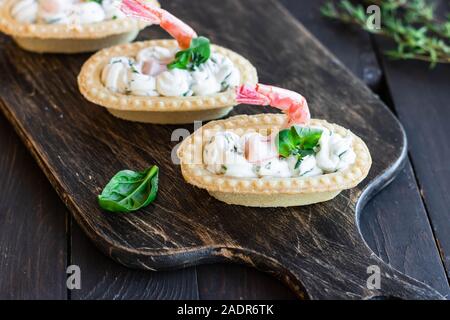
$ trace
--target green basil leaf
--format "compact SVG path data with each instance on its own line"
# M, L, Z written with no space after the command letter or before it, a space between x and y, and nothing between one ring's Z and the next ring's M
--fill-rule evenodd
M211 52L210 45L210 41L208 38L204 37L193 38L191 45L191 49L193 53L192 56L192 61L193 65L198 66L203 63L204 63L210 58Z
M176 58L173 62L169 63L167 67L171 70L172 69L176 68L181 69L187 69L190 59L190 52L183 51L180 51L176 54L175 58Z
M297 137L295 139L295 144L300 145L301 145L301 149L310 150L311 150L316 146L320 139L323 131L319 129L296 126L291 126L292 135Z
M314 154L314 149L317 145L321 137L323 131L319 129L312 128L308 128L297 126L293 126L289 129L286 129L279 132L276 141L278 152L281 156L286 158L292 155L296 155L301 163L302 158L308 155ZM298 162L295 166L300 165Z
M138 210L148 205L155 200L158 189L158 177L159 169L157 166L153 166L142 172L137 172L129 170L124 170L117 173L105 187L101 194L98 197L98 201L101 208L108 211L117 212L130 212Z
M192 40L190 46L188 49L180 51L175 55L175 60L168 64L168 68L169 70L177 68L180 69L188 69L192 70L204 63L209 59L211 55L210 40L205 37L198 37L193 39Z
M293 153L296 148L295 140L292 134L291 130L287 129L279 132L277 137L276 139L276 143L278 151L279 154L284 157L288 157Z

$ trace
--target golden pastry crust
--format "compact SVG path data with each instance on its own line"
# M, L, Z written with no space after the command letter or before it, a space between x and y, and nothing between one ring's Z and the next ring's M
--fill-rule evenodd
M160 46L168 48L176 48L178 43L174 40L152 40L150 41L136 42L131 44L127 44L105 49L92 56L83 66L78 78L79 89L86 99L96 104L118 111L165 112L184 112L208 110L222 108L228 108L237 104L235 100L235 91L232 89L224 92L206 96L176 97L153 97L128 95L112 92L104 86L101 80L101 73L103 69L112 57L121 56L134 56L142 49L151 46ZM242 84L256 84L258 81L256 70L248 60L236 53L228 49L215 45L211 45L212 50L229 58L240 71ZM171 123L170 119L165 123Z
M372 161L368 148L360 138L353 134L353 149L356 155L355 163L344 170L333 173L310 177L272 178L239 178L213 174L205 168L202 158L203 146L216 132L225 130L234 132L239 135L252 131L264 129L270 132L279 131L287 119L283 114L262 114L253 116L242 115L223 120L210 122L183 141L178 151L183 176L188 183L204 189L221 200L230 203L247 205L258 204L255 206L285 206L306 204L329 200L343 190L352 188L359 184L368 174ZM342 135L346 134L347 130L335 124L331 124L323 120L311 119L311 125L319 125ZM289 195L302 196L300 195L317 194L323 200L315 201L314 195L304 199L289 198ZM282 198L275 198L268 201L263 197L257 198L258 195L278 195Z
M11 15L11 9L17 0L5 0L4 4L0 6L0 31L13 37L40 39L97 39L119 34L131 32L145 28L149 24L140 20L127 18L114 20L107 20L97 23L79 25L69 24L24 24L14 19ZM155 0L151 0L158 6L160 4Z

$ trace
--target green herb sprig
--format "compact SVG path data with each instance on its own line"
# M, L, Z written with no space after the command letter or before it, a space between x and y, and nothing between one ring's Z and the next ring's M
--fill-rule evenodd
M299 167L305 156L312 155L315 153L314 149L316 148L322 135L323 131L319 129L302 127L298 126L292 126L291 128L283 130L279 132L276 138L276 143L278 152L282 157L286 158L290 156L297 156L297 162L295 166L295 170Z
M368 32L381 35L391 39L396 43L396 49L386 51L385 54L394 59L414 59L429 62L432 68L438 63L450 63L450 14L447 14L446 20L441 21L435 17L434 8L427 0L363 0L357 1L341 0L336 4L332 1L327 2L321 9L322 14L327 17L341 21L345 23L357 25ZM366 6L374 4L380 6L381 20L381 29L369 28L367 22Z
M142 172L137 172L129 170L124 170L117 173L105 187L101 194L98 197L99 204L102 209L113 212L130 212L138 210L148 205L155 200L158 189L158 177L159 169L157 166L153 166Z
M169 70L176 68L186 70L193 70L200 65L204 63L209 59L211 55L210 40L205 37L199 37L191 40L190 48L178 52L175 57L175 60L168 65Z

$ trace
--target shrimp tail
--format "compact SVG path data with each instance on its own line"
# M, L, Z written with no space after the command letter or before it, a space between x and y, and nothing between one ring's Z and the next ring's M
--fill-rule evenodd
M236 90L236 102L245 104L266 106L267 105L277 108L287 115L289 125L298 124L303 124L309 122L310 116L308 105L304 97L297 93L286 89L261 84L257 84L254 86L245 85L239 86Z
M259 94L258 88L258 84L254 87L248 85L244 85L237 87L236 92L236 101L241 104L259 105L263 106L271 104L270 103L270 99L266 96L260 93Z
M121 9L125 14L131 17L142 19L153 24L157 24L171 35L175 39L176 39L181 49L186 49L190 47L191 40L197 37L196 32L191 27L167 11L156 6L146 3L142 0L122 0Z
M146 5L137 0L123 0L120 6L120 10L126 15L135 18L141 19L153 24L161 24L161 16L157 14L153 11Z

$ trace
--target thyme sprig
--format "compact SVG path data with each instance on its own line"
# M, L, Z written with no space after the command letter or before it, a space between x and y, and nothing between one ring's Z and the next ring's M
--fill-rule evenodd
M396 49L386 51L385 54L394 59L413 59L427 61L433 67L438 63L450 63L450 13L446 15L446 20L436 18L434 6L426 0L362 0L358 1L340 0L341 1L328 1L321 9L322 14L327 17L341 21L345 23L357 25L367 32L384 36L393 40L396 44ZM367 25L368 14L366 12L366 6L374 4L380 6L381 20L380 29L372 28Z

